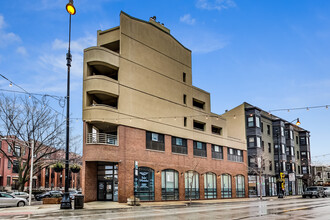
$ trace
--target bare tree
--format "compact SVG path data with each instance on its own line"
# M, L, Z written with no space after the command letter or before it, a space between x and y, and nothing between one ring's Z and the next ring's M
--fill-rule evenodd
M191 198L192 193L192 189L194 182L194 181L196 178L196 177L198 178L198 173L197 173L196 169L198 166L200 162L200 160L194 165L193 169L187 172L185 178L187 178L189 185L188 184L189 188L189 206L191 205L192 201L192 196ZM199 182L199 178L198 180L198 184ZM195 183L196 185L197 183L197 182Z
M262 154L255 154L257 155L253 155L249 156L250 164L248 167L248 170L249 174L254 174L258 176L259 182L259 189L260 194L259 196L261 201L262 199L263 190L262 185L262 177L264 174L264 173L266 166L266 161L269 161L269 157L266 156ZM254 160L254 164L253 162Z
M34 165L33 176L36 172L49 164L44 164L44 159L55 153L64 146L64 141L63 136L65 127L64 122L59 120L59 115L54 112L49 106L48 103L44 103L32 97L32 98L25 97L18 98L14 96L5 96L2 94L0 101L0 134L3 140L7 142L9 153L0 148L0 152L13 164L13 167L18 174L18 186L20 191L24 190L24 184L28 181L30 176L31 156L32 146L34 149Z

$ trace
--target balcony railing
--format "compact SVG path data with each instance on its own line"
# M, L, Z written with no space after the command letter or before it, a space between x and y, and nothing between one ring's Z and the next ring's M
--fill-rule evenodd
M87 144L106 144L118 146L117 135L108 134L104 133L88 133L87 136Z

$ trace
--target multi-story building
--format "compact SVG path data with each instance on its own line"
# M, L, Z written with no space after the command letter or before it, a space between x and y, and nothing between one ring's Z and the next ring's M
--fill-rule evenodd
M19 176L18 167L18 161L17 156L19 156L23 164L28 158L28 151L26 146L24 146L23 142L19 145L20 141L16 141L15 147L10 146L7 141L5 137L0 139L0 149L5 152L3 153L0 150L0 191L14 191L18 190L18 180ZM65 182L64 174L64 170L60 173L56 173L52 167L53 164L57 161L64 161L65 157L65 151L60 150L55 153L44 157L41 164L39 162L39 166L33 166L36 171L35 175L33 176L32 185L33 190L63 190ZM79 189L81 186L80 174L69 171L69 188ZM81 163L81 156L74 153L70 153L70 161L76 163ZM9 156L13 162L12 164L4 154L4 153ZM29 180L25 185L25 190L28 190ZM15 148L15 154L12 152ZM37 155L34 156L37 158Z
M248 103L244 103L245 115L245 120L240 122L246 126L247 143L249 168L249 196L253 196L260 195L260 188L262 192L263 196L272 196L277 195L279 188L278 180L281 173L285 174L285 190L287 195L292 195L301 194L305 186L310 185L311 171L309 132L293 123L297 120L289 122ZM260 187L260 182L262 186Z
M316 166L312 166L312 172L314 185L317 185L330 186L330 166L328 166L314 165Z
M191 51L186 48L171 35L169 29L152 18L147 22L120 12L120 26L97 32L97 46L84 49L83 95L83 110L84 132L82 185L86 201L103 200L126 202L128 198L134 195L142 200L155 201L172 200L227 198L247 196L247 158L245 130L230 117L211 113L210 94L192 85Z

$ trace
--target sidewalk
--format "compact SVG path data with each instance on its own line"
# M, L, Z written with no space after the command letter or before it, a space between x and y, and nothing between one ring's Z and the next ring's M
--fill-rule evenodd
M60 210L60 204L50 204L52 205L46 204L48 205L40 205L20 207L4 208L0 209L0 217L15 215L43 214L54 212L60 212L73 211L71 210ZM84 210L99 210L108 209L106 210L113 209L130 209L134 207L129 206L125 203L112 202L96 201L93 202L89 202L84 204ZM236 198L232 199L228 199L206 200L196 200L192 201L192 205L196 204L213 204L226 203L247 202L260 201L260 198ZM142 202L140 207L161 207L168 206L166 207L173 206L185 206L189 201L163 201L161 202ZM262 201L267 201L278 200L278 197L264 197ZM301 198L301 196L289 196L282 199L287 200L292 199Z

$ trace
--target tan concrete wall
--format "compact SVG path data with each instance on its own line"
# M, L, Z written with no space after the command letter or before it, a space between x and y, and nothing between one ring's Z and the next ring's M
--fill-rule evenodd
M192 85L191 66L191 51L185 48L169 34L158 28L153 24L132 18L122 12L120 19L120 27L98 32L98 46L120 39L120 54L111 51L106 48L94 47L86 49L84 59L83 114L83 120L91 122L96 121L106 122L134 127L175 136L246 150L245 128L237 129L236 123L230 129L230 135L228 132L226 119L219 115L215 115L210 112L210 94ZM87 107L87 92L98 89L118 95L118 109L101 106ZM119 68L117 83L110 79L108 83L103 77L87 77L88 68L87 63L93 64L99 61ZM205 122L205 131L200 131L193 129L193 120ZM193 97L206 103L202 110L192 106ZM222 128L222 136L211 133L211 124ZM186 82L182 82L182 72L186 72ZM183 117L187 117L187 127L183 126ZM183 103L183 94L187 94L186 104Z

